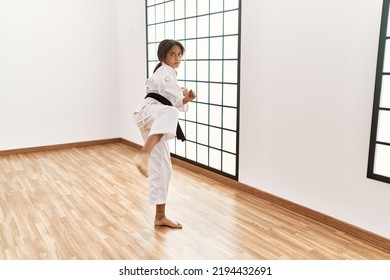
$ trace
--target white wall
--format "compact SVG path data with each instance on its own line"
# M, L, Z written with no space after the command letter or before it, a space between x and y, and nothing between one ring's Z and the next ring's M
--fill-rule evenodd
M286 199L390 238L390 185L366 178L375 75L382 1L378 0L301 0L293 1L283 0L273 1L269 0L251 1L243 0L242 17L241 102L240 145L240 181Z
M143 142L141 135L133 119L133 113L135 108L144 97L145 93L144 83L147 76L146 63L146 54L145 1L117 0L117 20L119 64L119 82L120 104L120 125L121 137L141 145Z
M116 6L109 0L75 0L61 1L43 0L36 1L24 0L0 0L0 150L12 149L119 137L119 109L116 25Z

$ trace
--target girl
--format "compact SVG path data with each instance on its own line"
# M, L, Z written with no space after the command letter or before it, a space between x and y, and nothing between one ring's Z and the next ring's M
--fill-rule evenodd
M135 111L134 118L140 130L145 143L141 150L137 154L134 160L136 165L139 170L149 181L149 199L150 203L156 205L155 221L154 222L156 226L166 226L176 228L183 228L180 223L172 221L165 216L165 207L170 179L172 170L169 145L168 141L176 136L179 139L186 140L178 124L179 111L186 112L188 109L188 103L195 99L195 93L179 86L177 83L176 70L179 66L184 52L184 48L180 42L173 40L163 40L158 47L157 55L160 62L159 62L154 70L153 75L145 81L147 95L143 101Z

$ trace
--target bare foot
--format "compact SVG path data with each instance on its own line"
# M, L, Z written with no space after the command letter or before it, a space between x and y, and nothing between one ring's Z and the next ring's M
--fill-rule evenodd
M180 223L171 221L171 220L165 217L164 218L158 219L156 217L155 222L155 226L166 226L168 227L181 229L182 227L182 225Z
M149 154L148 154L144 152L138 152L136 156L134 158L134 162L140 173L146 177L148 177L148 164Z

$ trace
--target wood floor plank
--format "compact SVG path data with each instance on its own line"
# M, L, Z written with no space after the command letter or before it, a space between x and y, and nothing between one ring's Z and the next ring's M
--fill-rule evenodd
M69 259L94 260L127 259L293 259L390 259L390 254L335 229L309 219L252 195L213 180L205 176L175 165L167 205L167 215L183 223L183 230L177 230L153 226L154 209L147 201L147 182L130 163L136 151L127 145L118 143L21 154L14 154L0 157L0 259Z

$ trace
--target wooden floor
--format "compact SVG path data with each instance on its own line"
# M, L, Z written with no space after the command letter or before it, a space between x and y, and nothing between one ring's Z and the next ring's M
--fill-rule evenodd
M390 259L390 255L341 232L271 204L259 198L214 181L206 177L175 166L167 206L167 215L183 224L183 229L155 228L153 224L154 209L147 201L147 182L132 165L130 160L136 152L130 147L121 143L110 144L0 157L0 259L27 260L49 259L54 260L72 259L85 260L158 259L211 260L246 259L297 260L316 259Z

